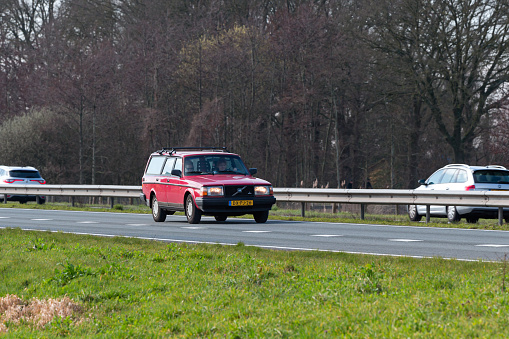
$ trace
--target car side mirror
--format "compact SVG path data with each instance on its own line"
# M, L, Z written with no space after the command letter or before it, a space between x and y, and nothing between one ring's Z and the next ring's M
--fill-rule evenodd
M250 167L249 172L251 175L255 175L257 172L257 168L251 168Z
M171 172L171 175L181 177L182 175L182 171L177 169L173 169Z
M421 185L427 185L425 179L422 179L418 180L418 183Z

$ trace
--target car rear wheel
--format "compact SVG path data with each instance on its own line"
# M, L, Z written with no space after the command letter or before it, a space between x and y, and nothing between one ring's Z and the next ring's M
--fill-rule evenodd
M253 213L254 220L258 223L265 223L267 220L269 215L269 211L267 210L268 211L257 212Z
M159 222L164 222L166 218L166 212L159 206L158 201L155 195L152 198L152 203L151 201L152 209L152 214L154 221Z
M41 205L45 203L46 199L40 196L36 196L36 200L37 204L40 204Z
M455 206L448 206L447 209L447 215L449 222L453 223L461 220L461 216L458 213Z
M188 195L186 199L185 207L185 211L188 222L188 223L192 224L196 224L200 222L201 218L201 211L197 208L191 195Z
M415 221L417 222L421 220L422 216L418 214L417 207L416 205L409 205L408 208L408 214L411 221Z
M215 217L214 215L215 220L219 222L223 222L227 220L227 216L220 215L216 215Z

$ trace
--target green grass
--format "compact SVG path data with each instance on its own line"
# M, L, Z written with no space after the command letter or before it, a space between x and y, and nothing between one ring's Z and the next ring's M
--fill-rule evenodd
M64 319L56 318L39 330L28 322L8 323L4 338L45 338L68 337L121 338L353 338L457 338L478 337L482 338L507 337L509 333L509 294L505 291L507 263L463 262L452 260L379 257L336 253L275 251L242 246L196 245L174 244L126 238L107 238L44 232L25 232L18 229L0 229L0 297L13 294L25 300L69 297L82 307L82 311Z

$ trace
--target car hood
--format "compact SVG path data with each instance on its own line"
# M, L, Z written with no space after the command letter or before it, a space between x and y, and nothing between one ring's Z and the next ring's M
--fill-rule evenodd
M198 186L207 185L205 186L218 185L271 185L268 181L250 176L236 175L231 175L217 174L215 175L210 175L190 176L185 179L190 183L194 183Z

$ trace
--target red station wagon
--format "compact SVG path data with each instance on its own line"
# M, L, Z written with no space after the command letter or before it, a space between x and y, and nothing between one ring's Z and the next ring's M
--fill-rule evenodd
M236 154L228 152L226 148L178 147L174 148L164 148L159 151L152 153L148 161L142 181L142 192L139 197L152 209L153 218L157 222L163 222L168 214L172 215L176 211L185 211L188 222L192 224L199 223L202 215L213 215L217 221L225 221L228 216L237 216L247 214L252 214L256 222L263 223L267 221L270 209L275 202L272 185L268 182L252 176L258 172L256 168L247 169L240 157Z

